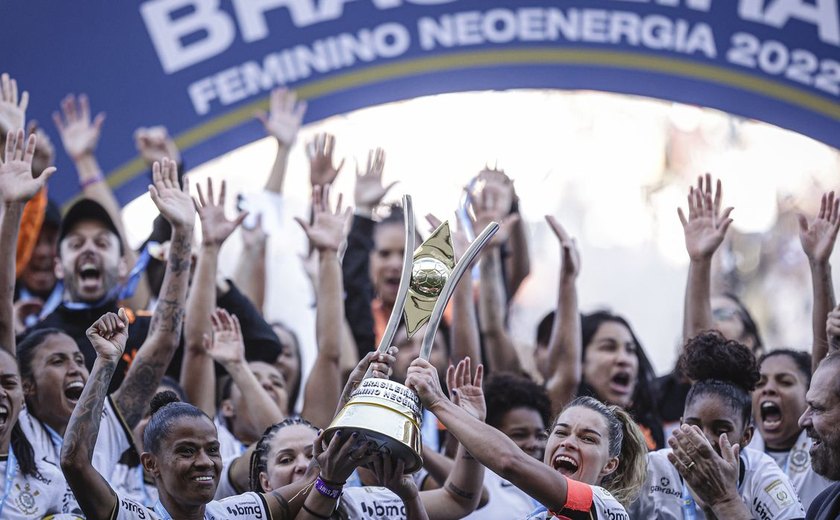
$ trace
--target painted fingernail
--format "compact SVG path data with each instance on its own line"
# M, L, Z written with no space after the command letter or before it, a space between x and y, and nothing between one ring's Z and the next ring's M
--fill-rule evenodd
M358 432L353 432L352 435L353 438L359 437L357 436L359 435Z
M339 431L336 432L336 436L341 437L342 433L343 432L339 430Z

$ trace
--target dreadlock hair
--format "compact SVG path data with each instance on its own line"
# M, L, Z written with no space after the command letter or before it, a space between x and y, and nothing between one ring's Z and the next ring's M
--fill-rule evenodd
M311 428L316 433L320 430L311 423L299 416L294 416L286 419L267 428L258 442L251 456L250 463L250 469L249 484L250 490L261 493L266 492L263 488L260 481L260 472L267 472L268 456L271 442L277 433L284 428L289 426L300 425Z
M170 389L156 394L150 402L151 416L143 435L143 443L145 451L158 454L162 437L168 433L176 420L182 417L203 417L212 423L212 419L197 407L179 400L177 394Z
M806 391L810 386L812 375L812 358L810 353L803 351L799 351L791 349L775 349L761 356L758 362L759 369L764 361L772 357L781 356L785 356L789 357L796 367L804 377L806 384Z
M627 320L620 316L605 310L601 310L589 314L581 315L582 356L585 360L587 348L602 324L611 322L620 324L627 328L636 346L635 354L638 361L638 372L635 386L632 395L632 402L627 411L641 424L649 430L657 448L663 447L665 442L661 418L660 420L654 389L655 372L634 332ZM601 399L589 384L582 378L578 390L578 395L586 395Z
M686 408L698 398L704 396L712 396L720 398L741 416L742 424L749 425L752 412L752 403L751 394L760 378L760 375L754 354L748 347L734 340L727 340L719 331L711 330L702 332L687 341L678 363L679 369L694 383L688 393L686 399Z
M22 474L36 478L40 478L40 472L38 471L33 448L23 431L18 417L16 420L11 432L10 443L11 448L15 455L21 470ZM3 353L2 355L8 356L17 366L17 362L14 357L6 350L0 349Z
M609 453L610 457L618 457L619 462L616 470L602 478L600 485L606 489L623 505L627 507L636 500L646 479L647 471L647 456L648 450L645 437L630 415L620 407L615 405L607 405L593 397L583 396L576 398L564 408L564 411L573 407L583 407L595 411L604 417L608 430Z

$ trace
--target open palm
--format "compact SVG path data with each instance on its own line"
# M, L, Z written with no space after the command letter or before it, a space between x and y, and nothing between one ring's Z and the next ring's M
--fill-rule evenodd
M711 176L706 173L704 186L704 178L700 177L697 188L690 188L688 199L688 206L689 214L687 219L682 209L678 207L678 214L684 230L686 249L691 259L698 260L710 258L722 243L732 220L729 216L733 209L729 207L721 211L722 187L718 179L713 200L711 186Z
M810 260L817 262L827 262L833 250L840 227L840 197L835 198L834 191L822 195L820 211L817 216L810 222L802 215L798 215L800 232L800 240L804 251Z
M329 186L322 187L316 185L313 191L313 212L314 216L313 223L309 224L300 219L296 219L306 234L313 248L320 250L327 250L338 251L345 239L345 226L351 214L350 208L342 209L342 198L340 194L334 211L329 211L328 204Z
M195 219L195 210L189 192L188 182L185 177L183 190L179 183L176 162L164 159L160 162L155 162L152 169L153 177L153 184L149 188L151 198L160 212L173 227L193 227Z
M212 181L208 177L206 194L202 191L201 186L197 186L198 198L196 206L202 226L203 240L205 244L214 244L220 246L247 217L247 212L241 212L234 220L230 220L225 216L226 182L222 181L218 199L214 201L214 190Z
M471 371L471 359L467 357L458 363L457 367L450 366L447 372L447 382L453 402L475 418L484 421L486 414L486 404L482 388L483 372L483 365L479 365L476 370L474 380Z
M0 189L4 202L27 202L42 188L51 174L55 171L54 167L47 168L37 177L32 174L32 162L37 140L34 134L25 139L23 130L19 129L16 133L9 132L6 140L5 157L0 162Z

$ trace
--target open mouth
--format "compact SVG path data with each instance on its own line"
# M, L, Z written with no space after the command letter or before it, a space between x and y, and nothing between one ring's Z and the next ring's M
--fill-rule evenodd
M782 423L782 415L781 410L777 403L769 401L765 401L760 404L760 413L763 429L768 432L774 432L780 430Z
M84 388L84 383L80 381L75 381L66 386L64 390L64 394L67 399L73 403L77 403L79 399Z
M626 372L619 372L612 376L610 380L610 387L613 392L624 395L631 393L631 385L632 379L630 373Z
M553 460L553 465L554 469L565 475L572 475L578 471L579 465L577 461L570 457L566 455L559 455Z
M205 486L214 484L215 480L214 476L210 475L200 475L194 476L191 480L197 484Z
M100 270L95 264L91 263L86 263L81 265L79 271L79 276L82 281L88 281L100 278Z
M5 406L0 406L0 428L4 428L6 425L8 420L9 412L8 408Z

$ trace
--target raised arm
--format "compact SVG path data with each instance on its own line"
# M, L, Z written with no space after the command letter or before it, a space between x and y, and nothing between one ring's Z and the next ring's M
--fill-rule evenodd
M37 141L35 134L26 139L23 130L19 129L15 132L9 131L6 136L4 157L0 159L0 195L3 205L0 220L0 282L0 348L4 348L14 356L15 352L14 307L13 301L15 281L16 252L19 228L25 204L43 187L55 168L51 167L44 170L40 176L35 177L32 170L32 163Z
M254 306L262 315L264 311L266 280L266 260L268 236L263 228L261 214L257 214L254 226L249 228L244 225L241 230L242 248L234 275L234 282L238 289L252 302Z
M15 132L19 129L26 128L25 115L28 106L29 98L28 91L23 91L18 97L18 86L16 80L6 73L0 74L0 133L4 136L10 132Z
M566 478L553 469L525 453L503 433L488 425L446 398L440 387L435 369L427 362L421 359L416 359L409 368L406 384L418 393L425 407L433 413L459 441L463 449L481 465L485 466L527 493L551 510L559 511L565 506L567 487ZM463 453L459 452L459 458L456 462L460 461ZM432 511L427 503L427 510Z
M500 223L500 228L483 251L479 265L480 275L479 304L479 321L485 345L486 362L489 371L507 371L515 373L522 373L520 360L514 344L506 328L507 302L505 284L502 269L501 247L508 238L511 227L519 217L506 215L500 202L501 196L499 188L491 184L484 186L478 201L474 201L475 220L474 228L478 233L489 223L493 221Z
M87 382L67 426L61 451L61 468L70 487L86 517L92 520L109 519L117 504L117 496L103 476L98 473L92 464L92 458L98 435L105 400L111 379L123 352L128 333L128 319L124 310L120 309L118 314L110 313L103 316L87 330L87 336L96 351L97 356Z
M559 286L557 306L548 347L549 378L546 382L546 389L552 404L552 413L556 414L569 402L574 398L582 376L582 343L576 281L581 269L580 256L575 242L553 216L546 216L546 220L559 241L561 261L559 277Z
M170 363L180 341L186 296L189 282L191 259L191 249L195 220L195 211L186 178L182 189L178 181L177 166L173 161L165 160L153 166L153 185L149 185L149 192L154 203L173 228L166 269L159 298L150 324L148 334L131 365L124 381L113 397L114 402L121 412L127 424L132 428L139 422L159 383Z
M723 241L732 220L729 216L733 208L729 207L721 212L722 188L720 180L717 181L714 197L712 199L711 175L707 174L698 178L698 186L690 188L688 198L688 219L684 214L682 208L678 208L678 214L684 230L686 247L690 260L684 307L683 339L687 340L703 330L711 329L714 323L711 306L711 275L712 257Z
M79 183L85 197L93 199L105 208L117 228L123 247L123 258L129 267L133 267L138 257L128 242L125 225L121 213L121 207L107 183L100 166L95 156L95 150L98 143L105 118L105 113L99 113L91 121L91 115L89 101L86 95L82 94L77 98L72 95L65 97L61 104L62 114L53 113L53 117L65 151L74 163L79 179ZM132 308L145 309L149 301L150 293L144 274L135 293L129 300Z
M242 212L233 220L227 220L224 210L226 194L226 183L222 181L218 200L215 199L212 180L208 179L206 196L198 185L198 201L194 203L201 222L202 232L202 242L187 305L187 317L185 325L185 344L180 379L189 401L211 417L215 415L215 375L212 358L208 355L204 347L204 337L211 335L211 326L210 317L216 306L216 280L219 252L223 243L248 214Z
M344 229L351 215L350 208L342 209L342 198L340 195L334 211L328 209L329 187L316 185L313 191L313 223L309 224L300 218L296 219L306 234L312 247L317 250L319 257L316 321L316 331L318 354L305 386L302 416L317 426L322 427L328 426L333 417L333 411L341 393L340 356L341 352L342 324L344 313L342 280L338 252L345 239Z
M826 355L829 349L828 338L826 334L826 321L829 313L836 305L829 260L834 247L840 226L840 197L835 198L834 191L822 195L819 213L810 221L802 214L798 214L800 242L808 259L811 277L813 297L812 316L812 370L816 370L819 363Z
M248 415L257 423L251 425L254 431L262 432L270 426L285 419L285 414L262 386L247 364L241 326L237 317L231 315L223 309L217 309L211 317L213 336L204 338L205 348L214 361L223 366L243 395L250 396L242 402L250 413Z
M278 148L274 164L265 186L265 190L279 194L283 193L283 188L286 172L289 153L297 137L307 106L306 101L298 101L295 92L284 88L277 88L272 91L269 98L269 112L260 111L256 113L256 117L261 121L267 134L277 140Z

